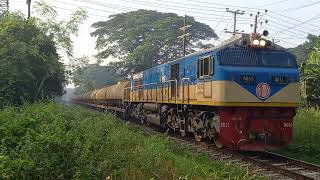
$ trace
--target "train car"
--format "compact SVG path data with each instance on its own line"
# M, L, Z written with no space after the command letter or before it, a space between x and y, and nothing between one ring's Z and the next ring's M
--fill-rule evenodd
M223 44L214 48L189 55L177 60L166 63L133 75L127 85L121 86L124 91L118 91L122 104L117 104L117 107L121 107L126 114L140 119L142 123L153 124L179 132L184 136L188 133L193 133L198 142L207 139L215 142L217 146L250 151L259 151L280 149L288 145L291 141L293 122L296 108L300 103L299 72L295 57L285 49L267 40L264 36L256 34L237 34ZM105 98L112 100L111 96Z

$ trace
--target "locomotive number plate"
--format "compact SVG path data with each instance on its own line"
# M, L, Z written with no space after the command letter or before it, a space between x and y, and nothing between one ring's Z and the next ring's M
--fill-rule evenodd
M256 77L252 75L241 75L240 77L240 81L244 83L252 83L256 81Z

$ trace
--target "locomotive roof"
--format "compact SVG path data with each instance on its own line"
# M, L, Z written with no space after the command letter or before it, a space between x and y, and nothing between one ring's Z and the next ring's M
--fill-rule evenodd
M230 38L221 42L222 43L214 47L196 52L190 54L180 58L161 64L157 66L152 67L148 69L147 70L152 69L165 64L169 64L180 61L180 60L196 55L202 55L210 52L215 51L228 47L236 45L234 44L240 41L238 40L245 39L250 39L250 34L243 33L241 34L236 34ZM286 49L276 44L274 44L273 48L275 49L279 49L284 50ZM133 74L133 75L141 73L145 71L147 71L145 70Z

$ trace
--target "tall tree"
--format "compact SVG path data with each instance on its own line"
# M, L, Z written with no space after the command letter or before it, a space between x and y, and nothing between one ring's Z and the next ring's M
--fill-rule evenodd
M109 16L112 19L105 21L101 21L93 24L95 31L90 34L97 38L96 47L99 51L98 56L100 58L107 58L111 56L122 60L124 72L132 70L139 71L182 56L182 41L176 37L181 36L181 31L180 29L183 25L183 17L177 15L172 13L163 13L155 11L145 10L136 11ZM189 53L193 51L193 48L197 48L203 46L203 42L217 37L213 29L207 25L196 21L193 17L187 17L187 24L192 26L187 30L192 34L189 39L187 45Z
M57 11L52 7L42 1L35 2L35 7L37 13L36 20L37 25L43 29L46 33L48 35L52 37L56 44L58 49L61 53L65 53L72 61L73 57L73 42L71 38L72 35L77 35L79 29L79 25L88 17L87 13L84 9L80 9L73 12L70 17L66 20L59 20Z
M33 18L26 19L22 14L11 14L9 13L5 16L0 17L0 103L0 107L7 104L19 105L25 101L32 102L43 99L51 98L58 95L62 95L64 91L63 89L66 81L66 74L65 67L61 61L61 57L58 53L64 52L68 57L72 57L73 53L73 49L71 35L77 33L79 24L87 17L85 10L80 10L73 13L69 21L58 21L57 12L51 7L42 2L37 2L36 9L40 16Z
M23 101L28 101L32 102L41 99L63 94L63 84L65 81L65 73L63 64L59 60L59 56L56 50L56 45L52 38L45 33L42 29L37 26L34 19L27 20L22 16L14 14L9 14L0 18L0 101L0 106L8 104L12 104L15 105L23 103Z

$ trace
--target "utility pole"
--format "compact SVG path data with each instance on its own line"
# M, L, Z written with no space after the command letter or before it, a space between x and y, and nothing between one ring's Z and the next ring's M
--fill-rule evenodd
M31 16L31 0L27 0L26 2L28 6L28 18L32 17Z
M182 38L183 42L183 56L187 55L186 54L187 38L187 37L191 35L191 33L187 33L187 29L193 25L187 25L186 18L186 14L184 17L184 26L179 29L183 31L183 34L177 38Z
M263 23L267 24L268 22L268 20L265 20L265 22L260 21L261 20L262 16L260 19L258 23L258 16L259 18L260 16L260 12L256 12L258 13L254 16L254 24L251 24L251 28L253 25L254 31L253 31L255 35L257 32L258 24L260 22L261 28ZM268 11L269 10L265 10L265 15ZM254 14L250 14L251 18L253 15Z
M234 26L232 27L234 27L233 31L233 35L235 35L237 30L236 31L237 16L238 15L244 15L244 13L245 11L236 10L236 11L229 10L229 8L226 8L226 12L232 13L234 17Z
M0 0L0 14L1 14L8 11L9 9L9 0Z
M258 15L255 15L254 26L254 34L258 33L257 32L257 27L258 19Z

